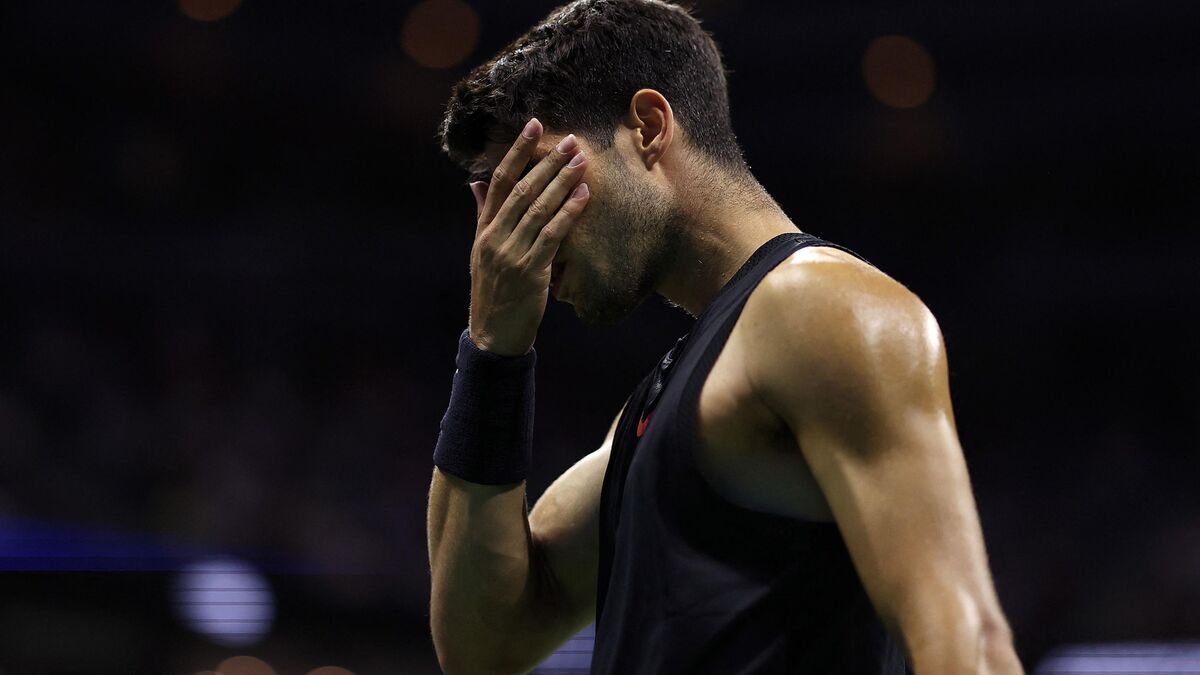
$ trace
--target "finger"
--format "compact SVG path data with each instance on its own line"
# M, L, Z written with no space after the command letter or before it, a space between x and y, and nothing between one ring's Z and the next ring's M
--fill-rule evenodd
M510 195L492 221L498 233L507 238L525 216L527 211L551 181L579 151L578 142L573 134L568 134L524 177L513 186ZM552 216L558 204L551 205L545 202L539 202L534 217L543 223ZM571 172L577 177L580 171ZM563 199L560 194L559 203Z
M480 218L481 222L486 223L490 222L508 197L516 182L520 177L541 136L543 129L541 123L533 117L526 126L493 172Z
M565 200L583 176L587 163L585 154L579 150L553 177L550 182L531 203L506 241L505 246L516 252L518 256L524 255L532 245L542 228L559 210Z
M540 231L526 258L526 263L529 269L544 269L552 263L561 243L573 227L577 217L586 205L590 196L590 192L586 183L580 183L556 214Z
M487 181L477 181L469 184L469 186L474 197L476 205L477 217L482 213L482 210L486 196L488 185Z

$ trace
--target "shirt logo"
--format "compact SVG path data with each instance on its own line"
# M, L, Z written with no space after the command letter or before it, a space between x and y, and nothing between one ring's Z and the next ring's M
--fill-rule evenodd
M638 426L636 430L636 437L639 438L643 435L647 427L651 417L654 411L650 411L640 420Z

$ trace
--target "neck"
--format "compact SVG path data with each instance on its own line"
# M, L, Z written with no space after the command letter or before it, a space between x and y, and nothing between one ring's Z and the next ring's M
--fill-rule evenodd
M698 316L710 304L717 294L758 248L778 234L800 231L753 178L749 193L757 193L753 199L746 199L747 189L727 187L722 190L706 189L683 195L680 203L686 204L678 245L679 249L672 265L656 289L659 294L694 316Z

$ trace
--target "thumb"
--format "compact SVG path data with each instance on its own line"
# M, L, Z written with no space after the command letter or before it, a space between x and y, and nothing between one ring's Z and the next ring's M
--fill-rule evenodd
M484 205L487 192L488 184L486 181L477 181L470 184L470 188L475 199L477 210L477 215L482 212L483 205Z

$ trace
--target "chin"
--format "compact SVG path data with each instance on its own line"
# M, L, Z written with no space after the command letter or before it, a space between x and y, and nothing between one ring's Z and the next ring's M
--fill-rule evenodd
M589 326L601 328L614 326L626 319L641 302L641 298L631 302L610 302L594 303L583 301L571 302L576 315L582 322Z
M593 315L581 313L577 309L576 315L583 323L590 327L597 328L606 328L614 326L621 322L626 317L622 316L600 315Z

